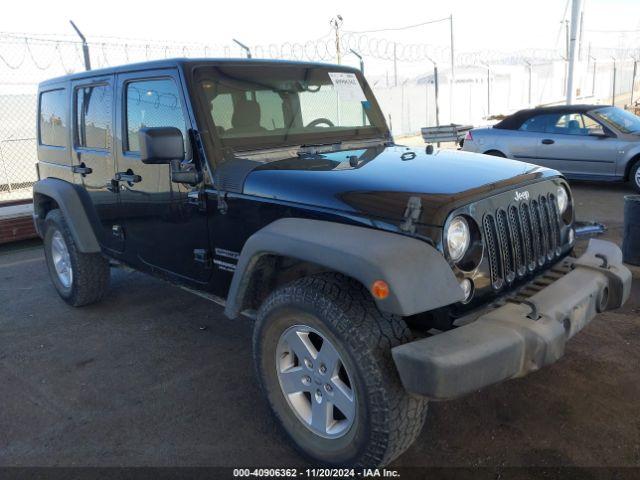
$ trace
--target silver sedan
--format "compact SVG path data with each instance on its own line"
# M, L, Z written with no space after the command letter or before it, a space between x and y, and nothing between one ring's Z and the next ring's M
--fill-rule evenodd
M462 150L510 158L540 165L558 170L571 179L580 179L614 181L628 181L640 192L640 117L616 107L597 105L565 105L522 110L504 119L492 127L472 129L464 139Z

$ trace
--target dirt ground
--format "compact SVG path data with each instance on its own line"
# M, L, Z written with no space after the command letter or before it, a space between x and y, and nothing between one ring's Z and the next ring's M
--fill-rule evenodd
M111 289L103 303L75 310L60 301L49 281L38 242L0 247L0 466L301 466L305 464L277 428L255 382L250 350L251 323L248 319L226 320L220 307L162 282L137 273L114 271ZM458 400L431 404L427 423L417 442L392 466L542 466L640 466L640 271L636 269L631 301L621 310L602 314L570 342L563 360L527 377L491 387ZM604 221L609 228L604 237L620 242L623 197L629 190L621 185L576 184L574 188L579 219Z

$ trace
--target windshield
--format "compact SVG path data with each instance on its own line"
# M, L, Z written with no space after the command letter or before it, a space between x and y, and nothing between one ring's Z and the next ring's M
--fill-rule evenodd
M590 113L602 121L614 127L624 133L636 133L640 132L640 117L637 116L625 110L615 107L608 107L606 108L598 109L591 112Z
M323 67L300 65L239 65L235 64L201 68L196 73L196 86L204 103L204 107L212 122L217 135L225 147L242 150L295 145L314 145L386 136L387 130L383 115L369 89L360 74L334 67Z

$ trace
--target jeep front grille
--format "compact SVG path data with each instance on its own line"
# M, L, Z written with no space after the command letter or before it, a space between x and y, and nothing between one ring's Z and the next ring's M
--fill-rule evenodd
M497 290L513 283L517 278L521 278L555 260L561 253L561 242L559 217L554 194L543 194L528 201L524 201L485 214L483 221L484 238L489 263L492 286Z

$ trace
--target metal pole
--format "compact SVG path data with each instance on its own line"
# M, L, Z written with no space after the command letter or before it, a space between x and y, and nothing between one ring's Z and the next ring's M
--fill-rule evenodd
M578 49L578 60L582 62L583 41L583 36L584 14L584 9L583 9L580 14L579 36Z
M528 61L524 60L527 65L528 69L528 104L530 108L532 105L532 64Z
M434 73L435 95L436 117L436 126L440 126L439 115L439 86L438 69L436 64L434 62Z
M569 21L565 19L565 58L568 58L569 54L570 35L569 30Z
M632 57L634 61L631 85L631 94L630 103L632 107L633 105L634 95L635 81L637 70L637 59L634 57Z
M231 40L237 44L246 52L247 58L252 58L252 56L250 48L238 40L234 38Z
M359 53L352 49L350 49L350 52L354 54L359 59L360 63L360 67L361 73L364 78L364 65L362 56ZM360 107L362 108L362 125L364 126L366 123L366 116L365 112L364 107Z
M612 97L612 105L615 106L616 88L616 69L617 71L616 58L612 56L613 62L613 76Z
M82 45L83 53L85 68L87 71L91 70L90 54L88 45L85 37L76 25L71 19L70 23L82 41Z
M596 97L595 96L596 77L597 61L595 57L592 57L593 61L593 72L592 91L592 96Z
M454 113L454 104L455 72L455 66L454 43L453 16L451 13L449 18L450 22L450 39L451 61L450 89L450 123L454 123L453 119Z
M396 88L398 84L397 69L397 45L394 41L393 52L393 57L394 77L394 86L396 86Z
M570 41L568 55L568 66L566 96L566 103L569 105L575 102L576 94L575 96L574 79L575 73L577 40L579 29L579 23L582 1L583 0L572 0L571 28Z
M343 22L343 18L339 14L330 20L330 25L335 31L335 39L336 53L337 63L340 64L341 62L340 38L339 30Z
M356 56L359 60L361 73L364 75L364 67L363 58L359 53L352 49L350 49L350 52Z
M487 66L487 117L491 116L490 115L490 91L491 87L490 80L490 69L489 65L485 65Z

